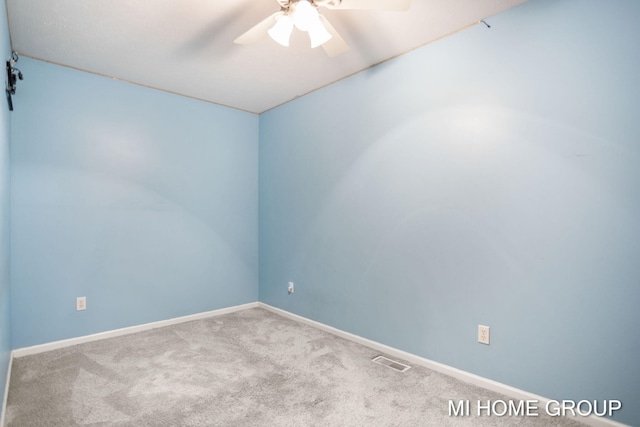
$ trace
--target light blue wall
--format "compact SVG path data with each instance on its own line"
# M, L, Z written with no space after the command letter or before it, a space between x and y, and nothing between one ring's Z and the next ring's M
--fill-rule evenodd
M640 299L640 166L639 162L640 60L637 53L639 3L632 1L536 0L489 20L492 29L476 26L260 116L260 300L304 316L532 392L557 399L621 399L626 404L616 420L640 424L639 305ZM19 64L27 80L19 85L10 124L5 105L0 120L0 384L4 384L9 353L9 137L11 131L12 193L12 323L14 348L254 301L257 297L258 173L258 117L23 58ZM475 343L477 323L491 325L492 343L488 347ZM9 52L4 7L0 27L5 58ZM75 312L75 296L88 297L88 311ZM296 281L296 294L285 294L288 280Z
M260 118L260 300L347 331L522 389L554 399L621 399L625 406L615 419L636 425L640 423L640 309L640 108L639 1L535 0L488 20L492 29L479 25L265 113ZM478 323L491 326L491 346L476 343ZM287 281L296 282L296 292L290 296L286 292Z
M11 350L10 297L10 153L10 138L11 134L10 121L10 115L6 101L3 99L0 103L0 406L3 401ZM0 4L0 57L4 73L4 62L9 59L11 52L5 4L4 0ZM6 75L0 81L6 82Z
M258 296L258 116L21 57L20 63L25 79L16 98L12 121L12 314L13 348L17 348L256 301ZM88 309L82 313L75 310L76 296L86 296Z

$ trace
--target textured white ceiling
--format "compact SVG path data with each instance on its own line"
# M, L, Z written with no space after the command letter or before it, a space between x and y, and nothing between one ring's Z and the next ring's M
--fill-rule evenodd
M260 113L376 64L458 31L525 1L521 0L413 0L410 9L404 12L337 10L320 9L350 46L350 51L333 58L327 57L322 48L310 49L307 35L294 30L289 48L281 47L267 36L253 45L243 46L234 44L232 40L280 8L275 0L7 0L10 31L13 49L22 55L256 113Z

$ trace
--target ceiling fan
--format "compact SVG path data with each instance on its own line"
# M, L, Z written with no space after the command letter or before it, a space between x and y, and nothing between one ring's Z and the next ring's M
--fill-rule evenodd
M348 45L326 18L319 14L317 9L321 7L338 10L391 10L400 11L409 9L411 0L275 0L281 7L280 11L274 13L234 40L234 43L243 45L254 43L268 33L273 40L284 46L289 46L290 36L294 27L309 34L312 49L321 45L329 57L334 57L349 49Z

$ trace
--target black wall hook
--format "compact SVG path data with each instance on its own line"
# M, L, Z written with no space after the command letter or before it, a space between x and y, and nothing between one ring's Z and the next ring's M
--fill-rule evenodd
M8 61L6 61L7 78L6 87L6 93L9 110L13 111L12 95L14 95L16 91L16 83L18 79L23 81L23 75L21 71L15 67L15 63L19 60L18 54L14 51Z

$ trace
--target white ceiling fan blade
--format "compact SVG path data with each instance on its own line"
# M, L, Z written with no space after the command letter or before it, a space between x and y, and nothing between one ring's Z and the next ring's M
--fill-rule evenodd
M390 10L401 11L408 10L410 6L411 0L343 0L339 1L335 0L327 1L326 7L332 9L346 9L369 10Z
M243 45L248 44L254 43L261 39L274 24L279 17L285 13L280 11L271 15L234 40L234 43Z
M348 45L331 24L324 16L320 15L320 19L327 30L331 35L331 39L324 43L322 47L327 55L330 57L334 57L339 55L345 52L349 49Z

